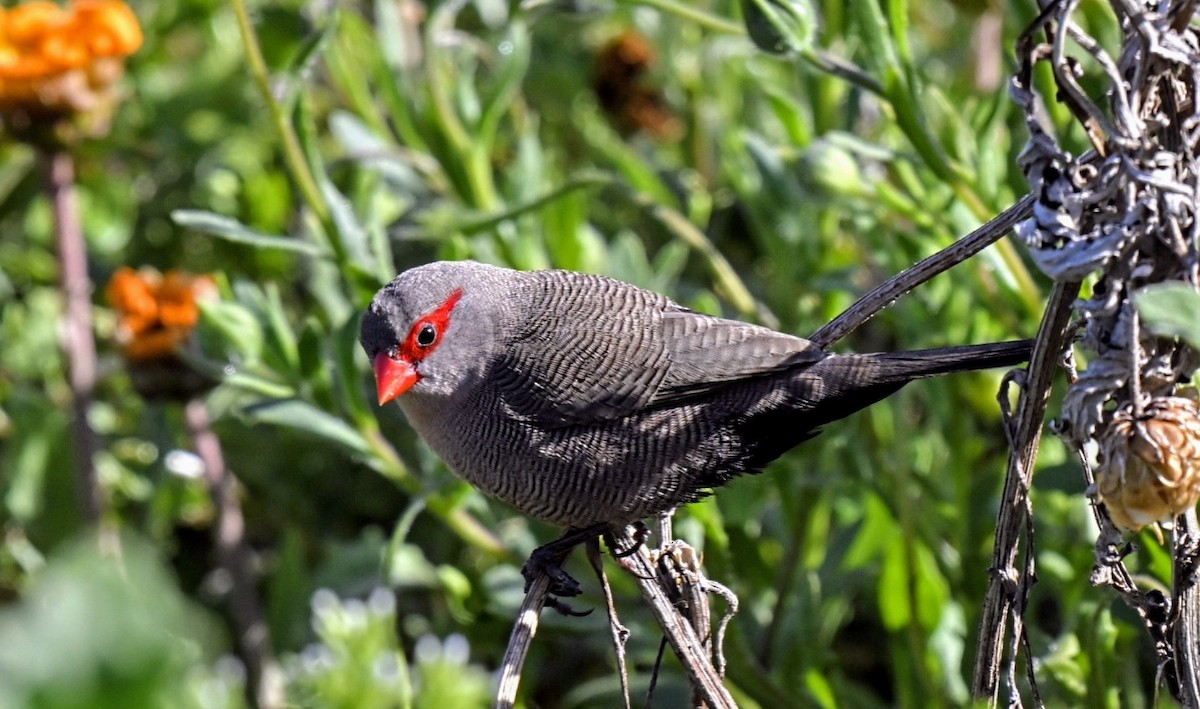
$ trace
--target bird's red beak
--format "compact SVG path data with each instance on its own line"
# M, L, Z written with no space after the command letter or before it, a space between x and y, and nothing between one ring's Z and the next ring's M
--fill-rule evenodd
M419 377L414 364L406 359L390 357L386 352L380 352L374 357L373 368L377 384L378 402L381 406L404 394L416 383Z

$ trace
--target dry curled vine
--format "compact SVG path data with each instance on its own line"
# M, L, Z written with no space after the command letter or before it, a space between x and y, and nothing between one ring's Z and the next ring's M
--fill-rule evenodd
M1179 340L1154 336L1141 326L1134 302L1138 288L1170 280L1198 286L1196 214L1200 131L1195 102L1200 90L1200 35L1194 25L1195 0L1139 3L1129 0L1111 2L1122 31L1122 43L1115 57L1073 19L1079 0L1049 2L1021 37L1011 94L1026 114L1030 137L1019 161L1036 199L1032 216L1016 229L1039 267L1057 282L1045 319L1021 404L1045 400L1049 381L1044 375L1070 334L1076 332L1088 365L1069 384L1056 431L1085 463L1090 491L1105 508L1095 512L1101 529L1092 582L1112 586L1141 617L1155 644L1163 684L1186 706L1200 706L1196 682L1198 628L1194 576L1197 531L1192 510L1200 493L1200 409L1179 383L1189 381L1200 363L1197 353ZM1033 432L1015 442L998 530L993 581L984 612L974 686L976 696L997 702L1000 675L1008 676L1009 703L1021 703L1015 677L1017 648L1024 642L1021 614L1033 576L1032 511L1027 494L1044 406L1021 406L1014 429ZM1138 590L1122 561L1129 551L1118 530L1174 522L1174 597ZM1045 98L1035 87L1035 65L1049 65L1057 95L1082 127L1093 149L1079 157L1068 152L1045 120ZM1080 283L1094 277L1089 297L1075 301ZM1089 95L1084 86L1105 86L1102 96ZM1094 482L1087 450L1097 450ZM1022 542L1025 546L1023 569L1016 568ZM1006 644L1009 648L1006 668L1001 669Z

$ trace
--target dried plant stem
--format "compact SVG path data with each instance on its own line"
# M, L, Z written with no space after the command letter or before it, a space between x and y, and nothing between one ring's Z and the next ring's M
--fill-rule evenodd
M1178 680L1176 696L1182 706L1191 708L1200 707L1200 587L1197 583L1197 562L1200 551L1200 529L1194 508L1178 519L1172 532L1173 546L1173 585L1174 605L1171 631L1174 648L1175 674Z
M809 339L821 347L827 347L836 342L893 303L901 296L943 272L972 257L1010 232L1015 225L1030 217L1035 199L1030 195L1018 201L996 217L948 247L928 257L890 279L862 297L836 318L815 332Z
M203 462L209 491L216 511L215 547L218 567L228 574L230 583L229 597L230 611L236 630L241 657L247 668L248 690L254 705L268 709L285 707L286 700L282 670L273 652L269 631L258 595L250 551L245 538L245 524L237 492L238 484L235 476L226 468L219 440L212 430L208 409L203 400L193 399L185 406L185 419L197 453Z
M677 609L659 582L649 550L642 545L635 552L615 559L621 566L632 575L675 651L691 681L693 689L710 709L727 709L737 707L713 663L704 641L697 635L689 619ZM626 529L613 535L618 549L633 549L637 543L632 535Z
M1020 614L1013 615L1024 605L1024 596L1033 580L1030 569L1019 570L1017 566L1023 535L1030 528L1032 521L1029 493L1032 483L1033 467L1039 445L1053 377L1067 345L1071 307L1079 291L1079 283L1058 282L1053 289L1036 340L1015 419L1010 425L1011 448L1008 469L997 524L990 583L985 600L977 649L972 692L977 699L985 699L991 707L996 705L1004 651L1006 630L1012 620L1014 638L1021 638Z
M693 627L692 622L672 601L662 586L649 550L636 540L627 528L606 536L611 549L638 549L629 555L614 556L618 564L633 576L691 680L698 705L714 709L727 709L737 707L712 662L711 646L707 643L709 628L703 640ZM523 603L519 610L500 669L500 680L493 709L510 709L514 706L525 660L539 625L540 614L547 602L550 579L543 573L538 575L529 586ZM624 645L628 631L616 620L615 609L600 563L599 546L590 541L589 556L603 585L627 703L628 687L624 674ZM718 646L730 614L726 614L717 639Z
M550 582L549 576L541 573L529 586L523 603L518 612L500 668L500 679L496 697L493 705L494 709L510 709L514 707L525 660L540 623L540 614L546 603Z
M601 585L609 622L609 626L618 667L618 672L622 690L623 706L627 709L631 709L631 699L625 649L626 643L630 634L628 629L620 623L615 606L612 590L603 567L603 560L598 539L593 539L586 544L587 557Z
M83 235L76 192L74 163L71 154L62 148L47 154L47 189L52 202L57 231L56 240L59 261L61 289L65 300L65 321L62 339L67 362L72 411L71 430L79 495L86 521L94 525L99 523L103 514L104 502L94 462L100 443L88 420L96 379L96 352L91 319L91 300L92 286L88 272L86 243Z

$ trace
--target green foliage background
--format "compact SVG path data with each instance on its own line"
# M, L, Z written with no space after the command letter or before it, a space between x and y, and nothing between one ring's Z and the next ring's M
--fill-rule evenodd
M194 364L223 378L208 399L230 467L239 477L269 625L296 706L483 706L521 594L520 560L558 533L472 491L417 441L397 410L373 405L367 364L355 342L358 312L396 271L437 258L470 258L522 268L560 267L604 273L664 292L692 307L808 335L874 285L993 217L1027 191L1015 162L1026 132L1003 87L1015 38L1037 11L1033 3L755 0L677 4L669 0L431 3L416 26L397 1L257 2L249 9L270 76L255 76L233 6L213 0L133 1L147 44L129 63L125 98L110 135L76 151L84 220L97 292L121 264L214 273L223 297L205 308ZM742 602L727 644L730 689L744 706L955 706L965 704L1007 447L995 398L1000 371L921 382L799 447L761 476L740 480L677 516L677 533L703 551L708 575L732 587ZM171 453L191 447L178 406L138 398L112 341L115 317L98 296L94 312L103 374L91 420L105 441L100 464L110 523L129 535L121 575L95 550L74 495L52 221L36 153L12 142L0 148L0 596L0 706L198 706L239 706L241 681L212 564L210 503L200 480L173 473ZM1051 706L1148 706L1153 698L1153 654L1137 622L1110 593L1088 586L1094 531L1077 468L1053 439L1045 446L1035 494L1039 580L1027 618L1041 696ZM860 352L1031 337L1047 286L1012 243L1003 243L908 296L838 346ZM618 688L604 618L547 618L527 665L521 695L528 706L615 707ZM649 78L685 127L677 141L619 133L590 88L597 49L630 28L648 37L659 55ZM649 684L660 637L629 580L614 574L638 692ZM681 706L688 688L669 655L657 686L658 706ZM1149 538L1131 562L1150 578L1167 579L1168 556ZM1084 3L1093 36L1119 37L1106 7ZM826 53L859 66L857 82L821 69ZM116 622L136 608L156 619L144 633ZM1060 106L1049 117L1083 145ZM592 581L579 606L602 605ZM979 78L984 66L998 66L1000 84ZM580 558L571 573L591 578Z

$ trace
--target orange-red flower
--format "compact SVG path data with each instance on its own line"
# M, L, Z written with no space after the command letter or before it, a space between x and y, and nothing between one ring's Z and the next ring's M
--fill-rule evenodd
M140 26L131 9L119 0L75 0L66 8L45 0L37 0L9 9L0 9L0 111L60 114L84 113L105 107L113 102L112 88L123 72L123 60L141 47L143 38Z
M109 302L119 315L117 338L124 355L134 362L175 359L200 318L197 300L215 296L216 285L211 277L193 275L171 270L164 275L150 269L135 270L124 266L116 272L109 283L106 293Z

